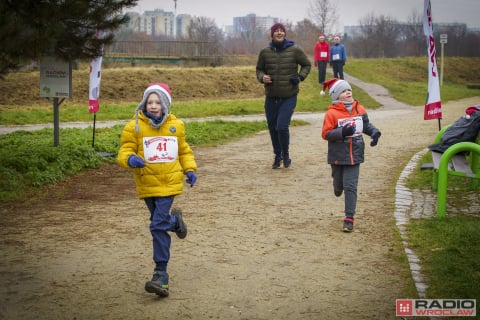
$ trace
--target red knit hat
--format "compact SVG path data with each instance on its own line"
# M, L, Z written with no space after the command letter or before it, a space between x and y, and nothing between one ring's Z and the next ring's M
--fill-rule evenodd
M160 90L164 92L167 96L167 97L171 102L171 91L169 85L165 83L155 82L153 83L149 83L146 89L144 94L151 90Z
M341 79L333 78L324 82L323 87L323 91L326 91L327 87L329 90L329 94L332 99L332 101L338 100L339 95L344 91L347 90L353 91L350 85L347 81Z
M286 33L286 29L284 25L281 23L275 23L271 28L271 36L273 37L274 32L278 29L280 29L285 33Z

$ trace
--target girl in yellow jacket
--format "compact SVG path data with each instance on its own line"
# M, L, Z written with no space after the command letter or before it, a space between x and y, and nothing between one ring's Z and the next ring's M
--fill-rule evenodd
M171 99L171 94L169 86L163 83L151 83L145 91L142 100L136 109L135 117L124 128L121 138L121 145L118 153L117 162L120 166L133 170L137 193L139 198L144 200L150 212L150 230L153 240L153 259L155 263L153 278L145 284L145 291L164 297L169 295L167 265L169 261L171 239L168 231L175 232L178 237L182 239L187 236L187 228L182 218L181 210L176 208L171 210L175 196L183 193L183 176L187 175L187 183L193 187L197 179L196 173L197 167L192 150L186 140L185 127L183 122L170 113Z

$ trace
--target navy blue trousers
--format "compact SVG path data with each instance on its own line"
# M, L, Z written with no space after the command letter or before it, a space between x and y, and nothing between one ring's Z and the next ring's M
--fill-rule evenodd
M326 72L328 61L324 60L319 60L317 61L318 75L318 79L320 86L323 86L324 81L325 83L326 76Z
M289 127L297 101L297 95L286 98L268 97L268 95L265 100L265 113L272 144L273 150L275 157L281 158L283 154L288 154L290 141Z
M170 210L173 204L174 196L170 197L155 197L145 198L144 200L150 212L150 231L152 236L153 246L153 259L156 265L155 270L158 271L166 271L167 266L170 256L171 237L168 231L175 230L176 222L176 218L170 215Z

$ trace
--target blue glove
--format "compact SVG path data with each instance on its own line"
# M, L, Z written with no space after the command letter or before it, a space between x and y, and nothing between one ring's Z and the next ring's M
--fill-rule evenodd
M192 186L190 187L193 187L197 180L197 176L196 175L193 171L190 171L186 173L187 178L186 182Z
M348 136L352 136L355 132L356 128L354 126L348 125L346 125L342 127L342 136L344 137Z
M142 168L146 166L142 158L138 156L134 155L130 155L132 156L129 156L128 161L127 161L129 166L132 168Z
M290 80L290 83L294 85L298 85L300 82L304 80L302 76L298 75L293 75L295 76L290 77L289 82Z
M378 143L378 139L380 138L381 134L381 132L380 131L376 131L375 133L371 135L372 140L370 144L373 147L377 145Z

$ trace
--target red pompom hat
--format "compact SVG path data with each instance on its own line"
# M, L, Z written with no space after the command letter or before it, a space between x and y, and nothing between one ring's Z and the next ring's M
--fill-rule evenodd
M333 101L336 101L341 93L346 90L348 90L352 91L352 89L350 85L347 81L340 79L336 78L332 78L324 82L323 87L323 91L326 91L327 87L329 90L328 92Z

